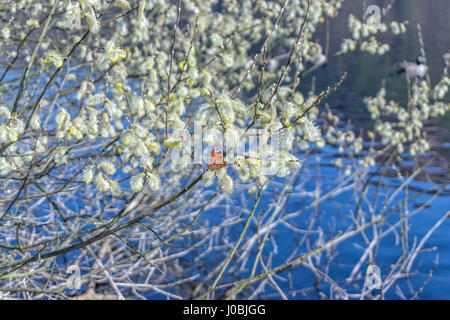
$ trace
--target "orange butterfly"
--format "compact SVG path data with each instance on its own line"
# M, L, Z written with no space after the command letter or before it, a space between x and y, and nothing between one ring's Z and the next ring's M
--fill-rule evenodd
M223 158L219 148L215 146L211 152L211 158L213 159L212 161L208 163L208 168L211 170L216 170L226 166L227 165Z

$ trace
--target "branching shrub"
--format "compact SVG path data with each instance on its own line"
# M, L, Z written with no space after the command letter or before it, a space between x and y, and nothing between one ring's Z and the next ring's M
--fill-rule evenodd
M345 72L323 92L298 90L304 76L354 50L383 56L391 47L376 38L387 31L399 36L406 31L407 22L393 22L377 26L365 17L340 17L341 0L244 1L154 0L59 0L39 1L23 0L0 4L1 31L0 113L0 295L5 298L253 298L263 297L265 291L282 298L295 298L297 294L311 294L314 283L296 284L294 288L279 281L278 275L300 268L309 269L330 291L321 290L319 297L336 298L381 297L368 291L363 280L367 263L376 263L376 248L382 239L400 229L402 248L399 260L383 277L383 292L387 292L402 274L412 275L412 265L424 243L408 247L408 219L422 208L409 211L408 183L423 170L422 166L406 177L394 164L400 157L428 152L430 148L424 129L424 121L442 116L450 108L445 99L449 84L447 68L434 88L428 80L409 79L409 98L406 106L386 99L386 87L364 100L375 124L366 136L347 128L325 103L347 78ZM361 236L367 246L346 280L334 280L329 272L330 262L339 250L339 243ZM352 218L329 234L317 224L319 207L351 189L353 193L351 208L345 208ZM307 164L312 162L320 168L322 164L313 154L319 149L326 150L329 145L343 152L333 163L339 169L333 186L323 186L317 181L312 189L306 185L314 181L316 174ZM336 53L329 53L316 38L317 28L328 19L348 19L349 35ZM255 131L266 148L247 150L237 145ZM402 183L394 190L384 190L382 182L387 170L394 170ZM287 254L278 233L290 233L294 245ZM78 287L67 270L79 270ZM296 196L302 205L292 210L288 205ZM275 160L276 170L268 175L265 169ZM271 142L272 135L278 135L278 150ZM431 200L443 189L433 186ZM450 53L443 58L449 67ZM201 131L199 151L196 136ZM421 293L421 286L410 296Z

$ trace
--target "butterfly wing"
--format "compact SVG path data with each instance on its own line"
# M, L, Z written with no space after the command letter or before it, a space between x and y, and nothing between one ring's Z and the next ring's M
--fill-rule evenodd
M208 164L209 169L212 170L216 170L226 166L227 165L225 161L223 159L222 155L216 146L211 152L211 157L213 160L209 163Z
M214 162L212 162L208 164L208 168L213 171L216 170L217 170L226 166L227 165L226 163L218 164L213 161Z

